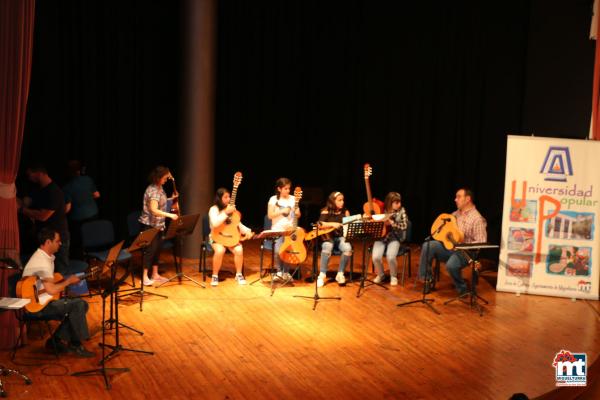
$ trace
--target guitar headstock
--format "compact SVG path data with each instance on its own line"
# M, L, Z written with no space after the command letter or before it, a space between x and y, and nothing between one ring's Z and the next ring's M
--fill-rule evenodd
M238 186L241 182L243 177L241 172L239 171L234 174L233 182L233 186L234 188Z
M294 190L294 197L297 204L301 199L303 194L301 187L297 186Z
M364 176L365 180L369 179L369 178L372 174L372 168L369 163L365 163L364 166Z

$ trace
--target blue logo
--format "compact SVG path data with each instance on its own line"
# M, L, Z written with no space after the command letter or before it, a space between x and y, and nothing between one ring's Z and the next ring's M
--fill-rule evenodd
M546 176L543 180L550 181L567 182L567 176L572 176L573 174L570 152L568 147L554 146L550 146L543 163L540 173L544 173Z
M572 353L568 350L562 350L555 355L552 365L555 369L555 374L556 386L586 386L587 382L587 357L586 353Z

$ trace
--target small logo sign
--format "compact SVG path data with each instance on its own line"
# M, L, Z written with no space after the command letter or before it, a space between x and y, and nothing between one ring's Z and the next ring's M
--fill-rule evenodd
M587 357L586 353L572 353L567 350L562 350L555 355L552 365L555 369L555 374L556 386L586 386L587 382Z
M565 146L550 146L548 150L541 168L540 173L547 175L543 180L550 181L567 182L567 176L572 176L573 172L569 148Z
M582 292L590 293L591 291L592 285L591 281L587 281L581 280L578 283L578 290Z

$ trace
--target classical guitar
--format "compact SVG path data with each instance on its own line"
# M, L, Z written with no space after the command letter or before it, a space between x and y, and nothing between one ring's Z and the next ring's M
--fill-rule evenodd
M382 201L372 197L370 183L369 178L372 174L372 167L367 162L364 166L364 177L368 201L363 205L363 210L366 215L370 217L375 214L381 214L384 209L384 204Z
M431 234L434 239L441 242L447 250L453 250L455 246L463 242L464 238L464 234L459 230L455 215L443 213L438 216L432 225L431 230Z
M304 243L305 233L304 229L298 226L298 217L294 212L294 218L293 225L294 233L285 237L284 241L280 248L279 253L280 258L285 262L289 264L300 264L307 258L307 252ZM294 209L298 208L298 205L303 193L301 187L296 187L294 191L294 196L295 202Z
M26 310L33 313L43 310L49 302L60 298L60 292L53 295L46 292L42 280L38 277L34 275L22 278L17 284L16 289L17 297L22 298L30 299L30 303L25 306ZM102 268L102 266L97 266L89 268L91 270L79 279L82 280L91 275L98 273ZM56 272L54 275L54 283L60 283L65 280L60 273Z
M215 242L227 247L231 247L236 245L240 242L241 234L239 229L239 225L241 221L241 213L236 210L225 221L225 222L211 230L211 237ZM237 190L242 180L242 173L238 171L235 174L233 180L233 187L230 198L229 205L235 205Z

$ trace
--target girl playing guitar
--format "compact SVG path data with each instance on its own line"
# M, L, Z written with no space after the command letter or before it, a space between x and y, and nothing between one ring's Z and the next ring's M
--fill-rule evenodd
M301 214L299 208L295 208L295 199L290 193L292 183L290 179L282 177L276 181L275 190L275 194L271 196L268 202L268 217L272 222L272 230L287 230L293 228L295 218L299 218ZM275 267L277 270L276 278L291 281L292 277L289 273L290 266L282 261L279 256L280 248L284 241L283 236L276 240L274 245Z
M241 243L239 242L231 246L226 246L216 242L212 238L211 232L211 245L214 251L213 257L211 286L218 286L219 282L218 274L221 267L224 254L227 248L233 253L236 272L235 280L241 285L245 285L246 281L242 273L243 259L243 248ZM208 213L210 226L213 230L226 224L228 220L236 211L235 205L229 203L231 195L228 189L224 188L219 188L216 192L214 201L214 205L210 208ZM241 236L241 240L250 239L253 235L251 229L245 226L240 222L238 226Z

